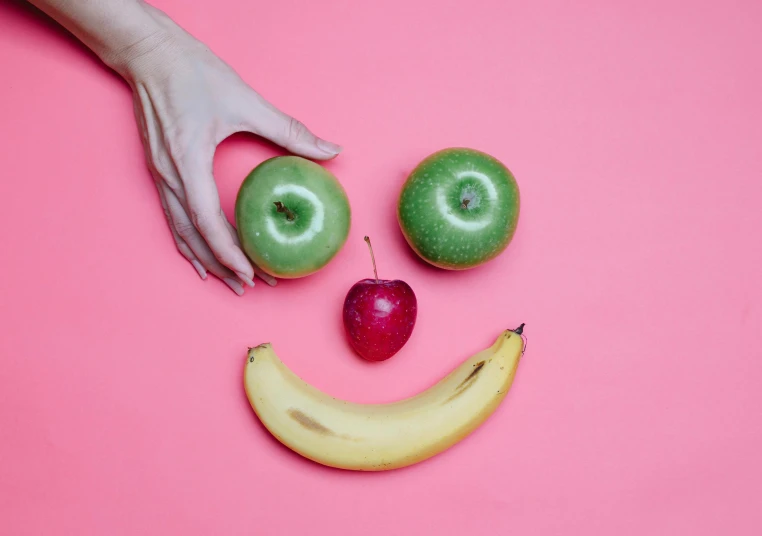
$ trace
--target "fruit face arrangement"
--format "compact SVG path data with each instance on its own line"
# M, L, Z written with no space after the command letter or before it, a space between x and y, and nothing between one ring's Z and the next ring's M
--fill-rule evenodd
M522 326L502 332L493 345L469 358L434 385L412 397L389 404L359 404L334 398L297 377L276 355L270 342L248 350L243 384L251 406L266 428L284 445L308 459L332 467L365 471L394 469L417 463L448 449L480 426L498 407L510 387L525 347ZM519 215L519 190L513 174L499 161L486 153L466 148L449 148L430 155L415 168L402 187L397 206L397 221L408 245L425 262L446 270L467 270L491 261L505 250L515 234ZM271 158L255 168L245 179L236 198L235 217L243 249L255 264L275 278L307 277L326 266L342 248L349 234L351 213L346 193L334 176L317 163L295 156ZM366 237L375 276L355 282L346 294L342 312L345 334L353 351L367 361L382 362L398 353L412 336L419 308L413 288L405 281L379 279L370 239Z

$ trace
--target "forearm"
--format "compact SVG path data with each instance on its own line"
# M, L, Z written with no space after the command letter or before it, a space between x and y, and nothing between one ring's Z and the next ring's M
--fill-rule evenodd
M27 0L47 14L68 30L104 61L108 65L121 73L127 68L127 64L134 58L144 53L161 39L162 27L146 9L142 0Z

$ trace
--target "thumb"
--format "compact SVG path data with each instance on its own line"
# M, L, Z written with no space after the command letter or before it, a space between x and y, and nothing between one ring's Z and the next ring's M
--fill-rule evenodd
M269 104L260 100L255 107L247 126L251 132L269 140L294 154L309 158L321 160L333 159L343 150L341 146L318 137L314 134L300 121L286 114Z

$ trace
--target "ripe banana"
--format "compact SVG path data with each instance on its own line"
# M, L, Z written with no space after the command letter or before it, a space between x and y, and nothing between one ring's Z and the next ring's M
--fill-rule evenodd
M268 342L249 350L244 373L245 392L255 413L272 435L289 448L307 458L323 465L350 470L376 471L400 468L425 460L449 448L470 434L490 416L504 398L511 385L524 349L523 323L519 328L502 332L493 345L469 358L434 385L414 396L394 402L381 404L360 404L334 398L302 380L281 361Z

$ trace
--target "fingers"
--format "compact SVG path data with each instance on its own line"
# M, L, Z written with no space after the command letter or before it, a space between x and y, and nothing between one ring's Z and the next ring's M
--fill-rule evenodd
M256 265L252 263L254 270L255 275L261 279L270 286L273 287L277 285L277 280L269 274L263 271ZM226 220L227 226L234 240L238 247L242 247L236 230L230 222Z
M225 282L236 294L240 295L244 294L244 289L238 277L228 268L220 263L187 214L184 207L171 189L164 183L160 181L158 186L163 195L167 207L168 219L171 223L172 230L191 252L195 259L210 272Z
M147 160L152 173L166 219L178 250L194 267L201 278L206 279L208 270L221 279L238 295L243 295L243 288L240 282L231 271L221 265L195 230L187 215L185 208L173 191L171 184L181 192L182 186L175 167L164 146L160 145L161 137L158 131L157 119L150 101L144 88L137 88L138 98L134 99L135 112L141 132Z
M252 100L253 104L245 123L248 131L268 139L286 149L291 153L309 158L321 160L331 159L337 156L342 150L341 146L318 137L309 130L303 123L279 110L259 96L255 94Z
M157 187L161 203L165 216L178 250L193 266L201 278L205 280L207 277L207 272L203 265L198 260L192 250L182 238L178 234L172 215L169 210L161 180L156 182Z
M249 286L253 286L254 269L228 229L229 222L221 208L219 196L212 174L212 156L204 157L202 151L190 150L184 160L175 161L184 188L186 212L192 224L206 243L218 261L235 273L238 278Z

